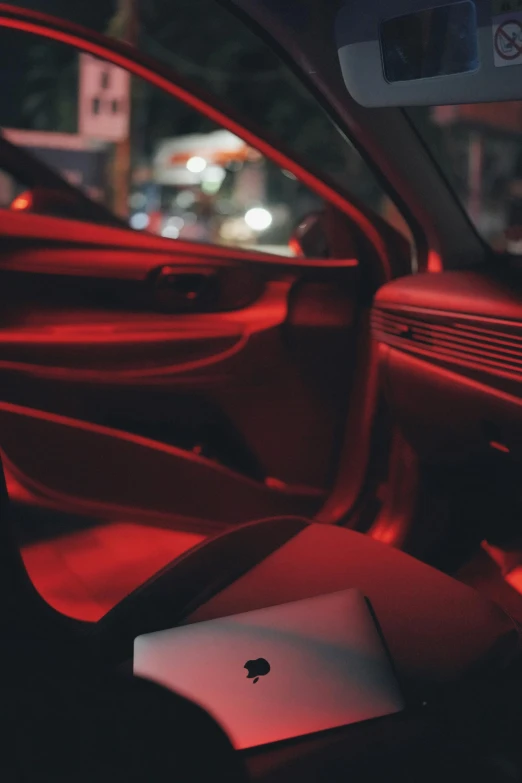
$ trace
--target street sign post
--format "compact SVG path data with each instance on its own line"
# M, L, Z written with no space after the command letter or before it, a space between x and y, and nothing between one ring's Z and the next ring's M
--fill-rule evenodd
M86 53L80 53L79 117L79 132L83 137L112 142L121 142L128 138L130 122L130 74L126 70Z

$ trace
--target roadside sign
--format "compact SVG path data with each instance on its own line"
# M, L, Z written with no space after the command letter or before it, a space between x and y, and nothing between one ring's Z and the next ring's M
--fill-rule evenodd
M105 141L119 142L128 138L130 123L130 74L126 70L86 53L80 53L79 114L79 131L82 136Z

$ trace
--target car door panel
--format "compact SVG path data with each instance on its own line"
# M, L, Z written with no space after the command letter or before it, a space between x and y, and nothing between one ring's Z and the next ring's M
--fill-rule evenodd
M381 219L211 104L166 69L127 46L44 15L2 6L0 27L23 31L75 47L124 68L228 130L326 204L325 214L334 258L308 258L271 254L247 247L231 247L162 237L113 225L7 210L0 211L0 442L13 482L37 502L107 519L172 515L173 526L182 518L220 527L261 516L286 514L315 515L334 483L352 386L362 295L366 302L377 284L389 278L405 247Z
M2 448L12 475L35 497L42 497L61 509L105 519L120 520L135 517L137 513L189 518L194 521L190 528L201 529L202 520L208 527L209 521L217 526L242 522L246 519L283 514L312 514L320 504L322 493L304 488L270 487L240 475L201 457L142 437L93 424L5 403L0 403L0 426L2 433ZM81 458L82 470L71 467L71 452Z
M40 312L31 311L30 323L8 324L0 331L0 369L13 369L33 377L52 378L56 380L122 384L133 383L175 383L173 376L208 369L242 351L254 333L280 326L286 319L291 282L276 281L267 284L264 292L253 305L233 311L214 314L164 314L123 311L114 313L104 309L95 312L57 309ZM26 305L22 302L17 312L23 312Z
M25 488L37 487L39 496L60 497L62 505L83 513L93 504L111 518L121 506L140 508L143 513L172 513L233 523L263 514L314 514L321 502L333 469L333 445L344 416L350 381L349 362L359 275L357 259L300 263L247 250L231 250L138 235L137 248L113 249L128 242L129 232L99 226L68 237L72 222L53 217L17 215L11 224L4 220L0 266L2 321L0 329L0 374L3 389L2 448ZM192 275L208 276L214 283L213 298L193 303L167 298L157 279L164 269L176 281ZM129 473L116 467L132 449L135 477L165 474L158 464L170 463L171 478L159 494L155 481L143 481L144 495L125 501ZM111 474L127 475L123 487L116 480L100 490L99 465L108 454L106 443L111 442ZM41 453L40 443L62 457L52 469ZM303 447L305 440L313 445L312 459ZM71 449L81 460L81 470L70 457ZM127 437L146 439L139 447ZM32 228L30 238L24 231L24 223ZM13 414L12 405L24 408Z

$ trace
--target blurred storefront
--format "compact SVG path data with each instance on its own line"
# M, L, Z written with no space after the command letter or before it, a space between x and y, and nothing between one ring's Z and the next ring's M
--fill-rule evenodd
M522 102L508 102L501 104L483 104L434 107L432 121L441 129L444 144L451 160L453 184L480 233L499 249L504 249L506 231L522 224Z

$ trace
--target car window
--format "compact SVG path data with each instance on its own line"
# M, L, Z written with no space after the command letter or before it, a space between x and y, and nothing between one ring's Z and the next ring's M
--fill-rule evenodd
M193 3L181 3L174 17L170 3L161 0L138 3L134 10L140 24L136 42L143 51L168 64L258 126L303 160L343 185L377 211L381 210L383 194L367 166L354 149L340 134L319 105L290 70L258 36L214 0L197 0ZM217 40L223 44L215 46Z
M409 109L409 115L452 186L457 197L481 236L496 250L518 252L522 251L522 101L498 103L448 106Z
M266 133L314 170L356 197L412 241L410 229L374 175L373 171L346 137L339 132L318 103L303 86L299 80L266 43L217 0L179 0L174 8L169 0L135 0L124 2L94 0L88 4L74 4L59 0L24 0L20 5L35 10L48 12L117 38L129 40L142 51L171 66L179 73L257 126L261 134ZM278 184L272 175L272 188L288 187L283 179ZM74 108L69 106L69 128L73 127ZM187 133L192 133L190 122ZM141 202L138 194L135 203ZM141 111L134 105L134 112Z
M0 123L6 139L30 152L92 198L98 200L138 231L144 230L170 238L252 248L284 255L290 253L289 240L304 216L321 208L323 201L298 181L294 175L279 168L228 130L215 124L167 93L101 60L80 53L70 47L22 33L0 32L0 41L8 36L7 48L14 45L27 66L10 77L4 48L2 80L17 80L16 100L0 108ZM60 200L55 193L45 193L33 198L30 208L37 212L60 214ZM70 204L63 203L63 216L71 216Z

